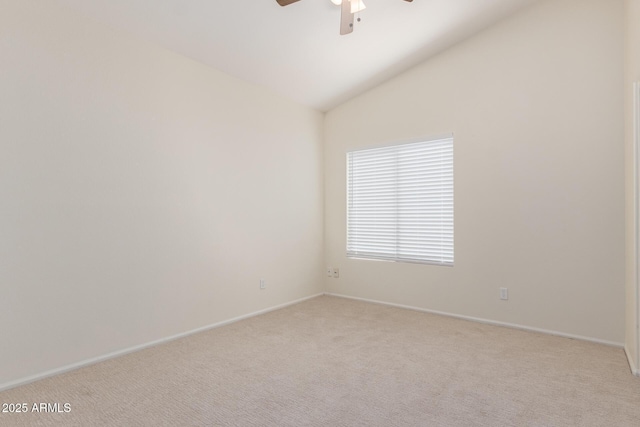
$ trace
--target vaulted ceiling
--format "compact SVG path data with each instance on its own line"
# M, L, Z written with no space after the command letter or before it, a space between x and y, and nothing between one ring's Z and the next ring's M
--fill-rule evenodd
M120 29L249 82L266 87L283 96L321 111L325 111L417 64L537 0L415 0L411 3L400 0L364 0L367 8L359 14L362 22L356 23L354 33L343 36L339 36L340 8L328 0L303 0L285 7L279 6L276 0L57 0L89 17Z

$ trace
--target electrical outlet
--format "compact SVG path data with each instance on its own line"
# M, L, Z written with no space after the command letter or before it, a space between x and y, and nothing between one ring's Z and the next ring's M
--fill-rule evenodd
M260 279L260 289L266 289L266 280L264 279Z
M500 288L500 299L503 300L508 300L508 288Z
M327 267L326 272L327 277L332 277L333 275L333 268L331 267Z
M334 278L339 278L339 269L337 268L333 268L333 273L332 271L333 277Z

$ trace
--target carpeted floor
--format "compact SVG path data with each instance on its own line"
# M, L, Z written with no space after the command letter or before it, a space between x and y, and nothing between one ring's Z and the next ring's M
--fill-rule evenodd
M279 310L1 393L0 403L28 403L29 407L38 402L70 404L70 413L0 413L1 426L102 426L494 426L640 426L640 379L631 376L623 350L596 344L333 297L323 296Z

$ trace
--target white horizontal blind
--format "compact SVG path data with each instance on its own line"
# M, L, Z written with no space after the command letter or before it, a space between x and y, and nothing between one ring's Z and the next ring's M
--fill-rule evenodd
M438 264L452 266L454 261L453 184L453 137L435 140L356 151L347 153L347 255L351 257Z

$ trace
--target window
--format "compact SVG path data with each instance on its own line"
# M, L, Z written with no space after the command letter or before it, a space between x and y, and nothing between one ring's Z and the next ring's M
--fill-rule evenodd
M347 153L347 253L349 257L434 264L452 266L454 261L453 240L453 137L356 151Z

